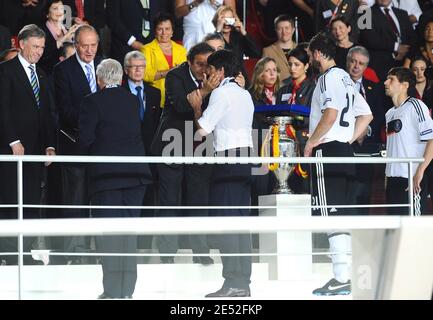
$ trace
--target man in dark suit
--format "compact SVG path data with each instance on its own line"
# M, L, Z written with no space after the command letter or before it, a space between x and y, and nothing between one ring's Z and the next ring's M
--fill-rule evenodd
M382 81L384 81L390 68L403 64L402 63L411 46L415 45L416 37L406 11L393 7L391 0L376 0L376 4L371 7L371 21L372 25L361 30L360 37L360 43L369 51L371 58L370 67L374 69Z
M87 25L83 25L77 29L74 37L75 41L76 54L56 65L53 72L54 76L55 90L55 99L59 118L58 153L64 155L79 155L78 134L78 121L80 106L83 98L87 95L97 91L96 76L95 70L100 60L95 58L98 46L99 38L97 32L92 26ZM62 203L66 205L84 205L88 204L86 185L86 174L85 169L82 165L74 163L64 163L62 166ZM63 237L59 240L65 244L58 243L53 239L53 249L69 252L87 250L89 246L88 243L84 243L84 237ZM89 211L84 209L68 209L63 212L63 217L70 217L79 218L89 217Z
M124 70L127 78L123 85L125 88L133 94L138 96L142 101L143 107L140 114L142 126L142 136L146 152L150 152L150 147L159 121L161 110L159 106L161 94L159 89L153 87L143 82L146 65L146 61L144 55L138 51L131 51L125 56L124 63Z
M190 156L199 154L193 150L193 146L197 141L193 141L195 131L193 127L193 110L186 97L190 93L200 88L203 97L207 97L218 84L216 77L206 78L205 73L207 65L207 57L215 50L207 44L201 43L191 48L188 57L188 61L182 64L168 73L166 79L166 100L157 131L151 148L153 154L165 156ZM211 174L211 167L206 165L164 164L158 164L159 184L159 206L179 206L182 196L185 200L187 206L207 206L209 197L209 182ZM169 254L175 253L178 248L177 236L157 236L157 245L160 253ZM194 253L204 254L209 252L206 236L190 236L190 243ZM180 216L180 210L159 210L159 216ZM211 258L203 256L194 258L194 262L205 264L214 263ZM189 215L202 216L208 216L207 210L190 210ZM173 263L173 257L161 257L162 263ZM184 183L183 194L181 192Z
M144 55L138 51L132 51L126 54L124 61L124 71L126 75L126 80L122 86L140 99L140 116L142 132L142 138L146 153L150 155L150 146L154 136L159 121L161 110L159 105L161 96L160 90L149 85L143 82L143 79L146 66L146 61ZM153 183L147 187L146 193L143 205L148 206L155 206L157 194L157 170L155 164L149 164L153 178ZM151 217L155 216L155 209L142 210L142 216ZM151 246L143 244L148 238L151 243L151 237L144 236L139 238L139 246L145 248Z
M73 22L77 24L87 23L93 26L97 30L103 28L105 24L105 7L104 9L105 1L103 0L62 0L63 4L69 6L71 9L71 13L73 18Z
M347 56L347 71L354 82L356 88L366 100L370 107L374 118L367 128L366 132L359 137L353 144L354 153L365 154L378 154L384 147L381 142L380 137L381 130L385 125L385 106L384 102L385 98L383 85L380 83L375 83L366 79L363 75L368 66L370 58L369 52L365 48L360 46L351 48ZM356 164L356 174L353 193L355 203L360 204L370 204L371 189L373 181L375 165Z
M11 35L8 28L1 25L0 26L0 53L4 52L3 51L8 49L11 48Z
M81 107L79 123L80 147L83 154L99 156L145 156L145 151L141 137L140 106L139 99L120 86L123 72L121 64L114 59L108 59L101 62L97 69L98 84L102 91L84 97ZM141 206L147 184L152 182L150 171L147 164L113 164L93 164L89 166L89 193L92 205L131 206ZM100 299L113 298L131 298L134 291L137 277L137 266L136 257L114 257L103 256L102 261L104 293L99 296ZM97 238L97 246L98 252L109 253L136 253L137 245L137 236L103 236ZM140 209L98 209L92 215L96 217L139 217Z
M125 0L121 1L115 0L107 0L106 4L107 24L111 31L112 36L111 41L111 57L122 63L126 53L134 49L139 51L143 45L150 41L150 37L152 33L150 24L151 20L151 10L157 5L157 1L148 1L148 7L144 7L140 0Z
M55 142L54 127L50 114L50 102L47 78L36 65L43 53L45 42L45 33L35 25L27 25L19 33L18 38L21 52L13 59L0 64L0 154L27 155L55 155ZM40 204L42 163L24 163L23 192L25 204ZM7 204L17 204L17 176L15 163L1 163L0 168L0 203ZM6 241L2 240L3 247L1 251L17 252L17 243L15 238ZM3 209L0 219L17 219L17 209ZM38 210L32 209L24 209L24 218L38 218ZM25 238L24 245L24 251L30 251L34 238ZM13 264L17 261L16 256L10 256L6 261ZM25 262L31 262L30 256L25 256Z

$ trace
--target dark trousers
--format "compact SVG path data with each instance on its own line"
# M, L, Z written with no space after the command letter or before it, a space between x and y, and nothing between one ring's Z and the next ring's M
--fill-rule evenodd
M247 164L228 164L226 165L215 165L213 175L210 194L210 206L250 206L251 182L251 165ZM252 266L252 261L251 256L222 256L223 271L222 274L225 281L223 286L227 288L232 287L245 289L249 288ZM245 254L250 254L252 250L251 234L225 234L216 237L217 244L221 254L234 254L238 253ZM212 211L212 215L223 216L250 216L250 209L218 209Z
M23 163L23 203L36 205L40 204L41 194L42 163ZM0 204L16 205L18 200L17 183L17 163L0 163ZM18 237L2 237L0 240L0 261L5 260L7 264L17 264L18 259L17 256L1 256L1 252L18 252ZM0 219L18 219L18 208L6 208L0 210ZM24 209L23 214L24 219L35 219L40 218L39 209ZM24 237L23 242L23 246L24 252L29 252L32 248L33 243L37 239L34 237ZM25 255L24 260L25 264L34 263L30 255Z
M89 205L87 186L86 168L82 166L73 166L65 164L61 168L61 183L62 195L61 197L63 205ZM49 241L50 245L50 249L62 252L85 252L89 250L90 246L90 237L78 236L65 236L63 237L50 237ZM61 218L88 218L90 215L88 209L63 209ZM59 260L59 262L72 259L76 261L76 257L72 258L66 257L53 257L54 261Z
M409 204L409 194L406 190L408 187L408 179L401 177L387 177L386 180L387 181L386 188L386 204ZM409 215L409 207L390 207L386 210L388 215ZM421 209L421 213L425 213L426 206L427 196L425 179L422 180L421 186L422 190L420 194L421 199L420 200Z
M188 206L209 206L209 187L212 167L208 165L174 165L158 164L159 182L159 206L179 206L182 202L184 198L184 204ZM161 235L157 237L157 246L160 253L176 253L178 246L178 235ZM160 209L158 215L162 217L191 216L208 216L208 210L202 209L183 211L185 210ZM209 253L209 249L206 235L191 235L188 237L192 249L194 253Z
M102 256L103 282L104 294L113 298L121 298L132 295L134 291L137 278L137 261L136 257L128 257ZM102 191L95 194L91 197L92 205L134 206L141 206L146 188L145 186L137 186L139 187L125 189ZM96 237L97 251L103 253L136 253L137 247L137 236L133 235L126 235L124 236L100 236ZM103 209L101 210L95 210L93 216L98 217L140 217L140 209Z
M355 174L355 168L354 164L328 164L318 163L311 166L311 181L312 199L313 205L327 206L334 205L350 205L355 204L352 181ZM352 157L354 152L348 143L333 141L322 144L313 149L313 153L315 157ZM325 216L332 215L342 215L340 214L350 215L357 214L357 209L339 208L334 208L325 208L313 209L312 214Z

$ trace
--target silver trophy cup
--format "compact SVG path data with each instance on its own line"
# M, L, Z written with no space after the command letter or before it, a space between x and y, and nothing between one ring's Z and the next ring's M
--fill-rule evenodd
M298 144L296 140L297 139L293 139L287 135L286 128L287 126L292 124L294 118L287 116L277 116L271 118L272 124L278 126L279 138L278 144L280 153L278 157L298 157ZM288 184L288 179L292 173L295 168L296 164L292 163L280 163L278 168L273 171L276 177L278 185L274 189L272 193L275 194L292 194L294 193L290 188Z

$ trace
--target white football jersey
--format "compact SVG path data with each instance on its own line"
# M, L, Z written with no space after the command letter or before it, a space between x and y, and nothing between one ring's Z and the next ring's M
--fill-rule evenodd
M424 154L427 141L433 139L433 121L430 116L427 106L420 100L410 97L400 106L391 108L386 114L387 144L386 148L387 152L387 157L400 158L422 158ZM408 163L386 163L386 177L399 177L408 178ZM413 164L413 172L414 174L419 164Z
M340 68L332 67L319 77L316 87L313 94L311 106L310 121L309 131L312 135L320 120L325 109L330 108L338 110L337 118L330 130L322 137L323 142L337 141L345 143L349 141L353 138L356 118L358 116L371 114L370 107L362 96L355 88L354 83L347 72Z

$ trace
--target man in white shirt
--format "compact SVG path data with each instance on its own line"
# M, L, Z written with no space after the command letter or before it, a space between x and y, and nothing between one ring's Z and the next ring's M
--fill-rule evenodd
M420 164L414 164L414 174L413 179L415 195L420 194L421 198L421 211L425 208L426 193L422 185L424 173L430 162L433 157L433 121L430 116L427 106L420 100L408 96L408 90L414 87L416 82L415 76L409 69L400 67L391 69L385 82L385 91L388 96L391 97L394 105L386 114L387 136L387 156L398 158L424 158L424 162ZM387 181L386 188L387 204L393 204L408 203L408 182L409 176L407 163L387 163L386 168L386 173ZM396 207L394 208L388 208L388 214L397 215L408 215L408 208ZM422 212L416 212L418 215Z
M249 156L252 151L252 124L254 109L254 105L250 94L235 82L235 77L239 71L234 55L231 51L222 50L212 53L207 60L211 75L217 75L221 82L219 87L212 91L207 109L203 113L201 108L202 98L199 89L188 95L188 99L194 110L194 114L199 133L203 136L214 133L214 148L218 156ZM210 206L250 206L251 178L251 164L226 164L214 166L210 195ZM222 256L224 284L221 289L213 293L206 295L206 297L250 297L251 256L232 256L228 257ZM222 254L231 254L238 253L247 254L251 253L251 236L247 234L235 235L229 233L219 237L219 249ZM218 209L211 212L218 216L249 216L249 209Z
M353 152L351 145L366 128L372 119L370 108L362 96L355 90L353 82L347 72L342 69L336 67L335 60L336 48L332 39L325 34L317 34L311 41L309 45L309 52L311 61L319 70L321 74L318 80L312 99L310 119L309 139L306 144L304 151L304 156L327 157L353 157ZM312 167L312 189L313 205L327 206L352 204L349 179L354 175L354 164L325 164L319 163ZM351 256L346 253L351 251L351 239L349 233L337 232L328 232L330 252L344 252L332 255L334 277L321 288L312 291L316 295L330 295L347 294L351 293L350 272ZM348 214L347 209L321 207L320 211L322 216Z

